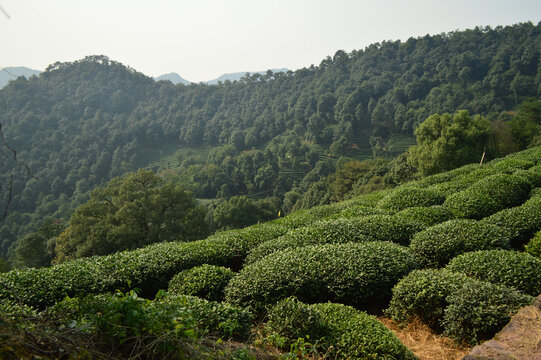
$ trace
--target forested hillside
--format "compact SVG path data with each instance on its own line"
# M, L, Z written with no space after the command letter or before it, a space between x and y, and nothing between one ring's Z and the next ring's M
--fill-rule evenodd
M541 96L541 26L528 23L507 27L483 28L398 41L385 41L351 53L340 51L320 63L294 72L258 74L233 82L214 85L192 84L187 86L154 80L104 56L92 56L70 63L55 63L38 77L16 79L0 91L0 120L5 141L2 150L6 156L0 156L0 183L2 187L2 205L9 203L9 210L0 230L0 254L5 254L14 241L29 231L38 229L47 217L67 220L75 206L87 200L89 191L116 176L141 167L150 167L179 182L200 198L229 197L242 194L261 197L274 197L281 201L292 188L303 184L305 191L312 182L337 170L346 161L338 159L344 155L361 160L372 157L397 155L412 144L414 129L430 115L462 109L494 119L508 120L513 115L502 112L515 110L527 98ZM528 142L532 134L516 134L515 142ZM498 149L489 149L488 156L498 155ZM8 146L16 151L17 162Z

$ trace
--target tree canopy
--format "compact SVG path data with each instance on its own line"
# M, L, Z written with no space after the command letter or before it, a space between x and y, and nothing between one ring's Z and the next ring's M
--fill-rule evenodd
M472 118L467 111L463 110L453 115L447 113L430 115L415 131L418 145L411 147L408 151L408 161L424 175L428 175L449 170L470 163L480 161L488 143L490 132L490 123L485 118L478 115Z
M166 241L188 241L204 237L208 230L204 220L205 212L203 208L197 205L192 195L182 189L179 185L163 181L151 171L141 169L135 173L130 173L125 176L113 178L105 188L97 188L92 192L88 201L76 209L70 220L69 226L58 238L55 251L57 262L85 256L110 254L117 251L137 248L152 243Z

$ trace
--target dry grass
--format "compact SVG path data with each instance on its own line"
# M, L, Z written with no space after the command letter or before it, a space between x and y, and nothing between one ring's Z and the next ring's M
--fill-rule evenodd
M406 326L401 328L398 324L389 318L379 317L378 320L395 333L400 340L418 356L420 360L460 360L472 349L459 346L450 339L436 334L426 325L417 319L413 321Z

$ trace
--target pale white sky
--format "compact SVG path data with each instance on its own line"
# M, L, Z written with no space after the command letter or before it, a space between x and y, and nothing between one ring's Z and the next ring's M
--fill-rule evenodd
M94 0L90 1L70 0L0 0L0 6L11 16L9 20L0 11L0 67L13 66L24 66L39 70L56 61L73 61L88 55L106 55L152 77L174 71L188 80L196 82L213 79L224 73L286 67L293 70L319 63L328 55L332 56L339 49L349 52L383 40L393 40L472 28L478 25L508 25L520 22L532 21L536 25L541 19L541 0L444 0L278 0L271 1L249 0Z

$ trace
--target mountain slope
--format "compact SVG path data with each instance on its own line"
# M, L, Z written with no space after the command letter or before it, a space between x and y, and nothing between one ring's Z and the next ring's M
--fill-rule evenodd
M46 216L52 216L56 219L69 217L73 206L84 201L89 191L113 177L149 165L153 159L139 161L151 152L159 154L166 145L179 149L177 175L200 190L199 197L213 197L218 194L263 194L281 197L314 168L317 162L353 154L352 149L364 149L364 153L353 153L360 158L370 156L368 145L379 155L386 155L388 139L413 136L413 129L430 114L468 109L472 114L495 114L514 109L524 98L541 96L541 24L526 23L507 27L483 28L399 41L382 42L348 54L342 51L314 66L287 73L255 74L236 82L217 85L196 84L179 88L168 82L158 82L104 56L90 56L80 61L50 65L38 78L19 78L0 90L0 121L7 143L17 151L17 159L30 166L33 176L11 158L0 157L1 205L8 203L10 175L14 175L9 214L0 227L1 253L5 254L15 239L40 226Z
M23 76L27 79L34 75L39 75L42 71L35 70L25 67L5 67L0 70L0 89L7 85L10 80L13 80L20 76Z
M179 74L175 73L167 73L169 74L164 74L154 78L156 81L167 80L165 81L170 81L175 85L180 83L184 85L189 85L191 82L181 77Z

